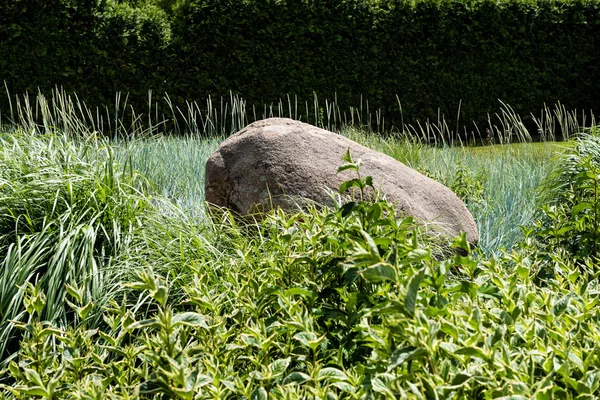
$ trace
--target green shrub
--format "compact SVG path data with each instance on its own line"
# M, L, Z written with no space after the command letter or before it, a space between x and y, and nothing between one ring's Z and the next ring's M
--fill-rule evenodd
M92 109L96 106L115 104L115 92L131 93L131 101L144 111L149 89L162 92L169 75L165 69L168 64L168 54L165 52L171 40L170 21L165 11L153 4L141 4L137 7L114 0L50 0L28 0L18 1L2 0L0 4L0 69L0 75L12 93L20 95L26 92L35 93L40 91L48 96L54 88L61 87L69 93L76 92ZM3 114L8 114L7 97L1 99Z
M596 1L460 0L387 0L368 2L356 0L232 0L132 1L24 0L17 3L5 0L0 3L0 34L7 39L0 41L0 72L12 93L35 92L40 88L46 95L57 84L94 106L112 104L117 91L130 93L129 102L137 110L147 110L148 89L158 94L169 93L176 105L184 106L186 100L228 97L231 91L258 108L271 103L278 109L278 100L290 95L302 105L313 99L313 93L346 111L350 106L373 111L381 109L376 121L385 121L388 128L417 120L439 122L444 119L452 126L484 126L500 106L498 99L510 104L518 114L527 115L559 100L570 109L591 110L598 104L598 86L599 7ZM314 120L323 110L305 111L304 120ZM170 114L167 104L159 104L158 113ZM6 109L6 99L0 98L2 109ZM397 98L403 106L400 113Z
M371 110L382 107L388 122L399 122L396 95L402 103L405 120L437 120L440 112L453 127L459 107L462 121L468 125L474 120L481 125L498 108L498 98L511 104L518 113L527 113L559 100L571 107L593 108L597 91L591 77L598 73L594 49L598 39L593 27L599 15L596 2L456 1L405 1L391 0L367 3L353 0L328 2L316 1L229 1L191 0L183 3L175 20L177 52L180 56L183 83L178 88L190 87L177 94L194 98L211 95L226 95L231 89L251 103L272 102L290 93L307 100L314 90L321 98L336 99L343 109L360 104L361 96L370 102Z
M165 11L149 2L134 6L127 3L119 3L115 1L109 1L102 13L97 16L96 36L99 73L98 78L103 80L101 91L103 99L111 100L115 93L122 91L137 97L130 99L133 104L140 105L146 100L148 91L152 90L160 93L170 86L167 82L171 79L167 68L170 55L168 51L172 38L170 21ZM144 111L148 107L138 107ZM108 100L102 104L111 104Z
M0 286L1 341L12 353L0 368L0 390L3 396L22 398L380 398L511 399L593 398L600 388L597 268L593 259L575 259L555 245L552 253L527 235L523 247L488 258L470 248L463 235L451 242L463 255L445 252L410 219L397 215L392 205L364 194L377 183L360 174L359 165L347 154L340 169L356 170L356 178L343 184L339 191L358 190L361 195L325 209L308 208L298 213L271 212L259 222L244 222L218 209L202 225L148 194L146 182L126 166L113 163L110 143L89 137L84 141L50 133L43 135L17 129L0 137L0 251L3 258ZM600 146L593 136L582 138L566 176L575 177L590 170L589 162ZM456 187L465 189L477 182L477 173L456 174ZM572 189L589 198L590 186L576 179ZM552 270L539 285L539 269L550 265ZM423 160L435 157L434 151L416 158L400 151L400 156ZM488 171L493 181L508 170ZM519 148L522 154L532 153L532 147ZM553 198L565 191L553 191L548 195ZM453 157L465 157L466 148ZM586 206L580 212L594 212Z
M471 252L464 236L453 242L467 254L438 259L411 220L397 217L391 204L375 200L345 203L334 209L310 209L298 214L272 213L253 226L241 226L227 213L213 224L218 237L201 235L182 238L169 248L180 248L180 262L188 267L179 282L168 282L149 268L127 287L150 297L154 307L145 317L134 315L135 305L124 300L105 307L106 328L90 329L81 315L89 305L77 287L69 287L67 297L76 316L73 328L63 328L44 322L38 315L45 302L44 294L30 285L23 299L28 318L17 326L25 332L18 360L12 361L4 373L11 383L1 386L7 395L68 398L111 397L215 398L230 397L261 398L443 398L447 399L528 398L591 398L600 389L600 360L597 349L600 332L595 321L597 308L597 273L587 267L582 270L565 259L544 286L535 285L533 261L517 252L484 261ZM170 292L176 284L185 288L185 301L174 299ZM353 182L360 187L369 181L366 177Z
M134 238L148 222L153 208L148 198L148 183L137 174L113 161L110 148L97 139L90 137L82 144L63 136L50 134L41 136L16 130L8 135L0 137L0 259L0 355L3 359L14 351L19 338L14 336L14 325L27 317L22 302L25 285L31 283L45 293L47 305L38 311L38 317L66 326L70 318L70 310L63 300L66 284L82 287L87 298L99 304L119 293L117 280L126 279L129 267L117 263L133 246ZM96 321L101 320L97 309L93 309Z
M57 85L63 85L71 90L78 89L88 97L98 92L98 82L85 82L95 71L98 66L94 64L96 13L103 8L104 0L24 0L20 1L2 0L0 5L0 77L17 93L22 94L27 90L34 93L40 90L47 93ZM1 105L6 105L4 98Z
M581 135L577 138L573 146L568 148L556 164L555 168L541 185L540 192L541 216L536 228L531 233L537 236L553 252L560 248L580 262L589 256L597 259L600 249L598 245L600 238L600 137L595 133Z

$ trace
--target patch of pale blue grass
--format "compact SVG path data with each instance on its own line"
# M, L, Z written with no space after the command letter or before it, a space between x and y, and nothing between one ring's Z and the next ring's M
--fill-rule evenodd
M549 172L554 161L556 147L551 144L521 144L500 146L485 149L477 148L432 148L425 150L419 159L419 164L412 167L427 170L440 177L454 177L460 167L465 168L475 176L483 177L483 194L482 201L467 204L478 225L480 237L479 247L489 256L503 249L510 249L524 239L520 226L528 226L533 222L538 204L536 196L539 184Z
M175 137L159 137L154 138L115 143L115 152L119 161L124 162L129 159L133 167L154 183L160 194L172 200L175 204L195 218L204 218L204 184L205 164L207 159L216 149L222 140L221 138Z
M510 249L524 238L520 226L530 225L534 220L538 204L536 197L539 184L549 172L557 154L564 150L564 145L550 142L540 143L530 143L526 142L501 145L474 147L433 147L422 144L417 140L402 136L384 138L358 130L347 129L341 133L362 144L387 154L411 167L428 175L448 186L462 185L462 190L468 192L471 186L478 186L480 181L482 191L480 201L466 203L476 221L480 235L480 248L489 256L503 249ZM464 182L457 182L457 176L467 177Z
M519 226L527 226L532 224L535 217L538 202L536 198L538 186L550 170L549 163L531 163L514 160L509 164L500 162L496 160L489 160L489 175L486 187L485 206L477 205L471 210L477 222L480 234L480 246L488 256L503 248L510 249L524 238Z
M469 203L468 207L476 220L480 234L480 247L488 256L504 248L509 250L523 238L520 226L530 225L535 217L536 205L536 191L539 184L549 171L558 148L554 143L524 143L509 145L470 148L455 147L433 148L414 141L395 138L382 138L362 132L351 131L344 134L370 147L388 154L414 168L425 172L446 184L454 179L460 169L469 171L472 179L476 180L483 177L482 186L483 191L481 201ZM129 157L134 169L139 171L153 182L160 193L173 201L183 210L197 220L204 218L204 163L221 142L223 138L159 137L115 144L115 154L122 163ZM464 184L476 183L468 181Z

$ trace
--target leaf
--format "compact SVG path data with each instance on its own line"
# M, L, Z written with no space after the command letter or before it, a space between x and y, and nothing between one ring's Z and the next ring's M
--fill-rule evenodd
M423 267L411 280L409 284L406 298L404 303L406 308L410 315L414 315L415 305L416 305L417 295L420 285L423 280L425 276L425 270Z
M65 289L69 295L70 295L77 301L75 302L81 303L82 301L82 297L80 293L76 288L69 284L65 284Z
M134 322L127 326L127 330L140 329L152 327L158 327L160 326L160 322L156 319L147 319L140 321Z
M99 331L99 334L101 338L109 344L109 345L114 346L117 344L117 341L111 336L101 331Z
M454 389L458 388L462 386L472 378L472 376L468 374L464 373L457 373L454 377L451 383L452 389Z
M355 208L355 207L358 203L352 201L343 205L341 209L341 214L342 218L344 218L352 212Z
M346 162L349 163L354 163L354 161L352 159L350 151L350 149L348 146L346 153L342 156L341 160Z
M582 211L586 210L587 209L592 209L593 207L591 203L585 202L581 202L574 206L572 210L572 216L574 217Z
M315 339L316 337L314 334L305 332L300 332L294 335L294 339L298 340L302 345L306 347L310 347L310 341Z
M336 382L332 383L332 386L336 387L342 391L343 392L351 393L355 393L356 392L356 388L352 385L346 382Z
M552 307L551 311L554 316L560 316L561 314L565 312L568 307L570 300L571 296L572 295L568 294L567 295L558 300Z
M213 379L209 376L201 374L199 374L195 376L194 384L193 387L197 389L205 386L209 384L213 383Z
M42 388L46 387L37 371L28 368L24 368L24 371L27 381L31 383L31 382L35 383L38 387Z
M371 283L377 283L386 281L390 281L395 282L398 278L396 271L392 266L386 263L380 263L362 270L361 274L365 280Z
M319 381L325 380L330 381L342 381L344 382L349 381L347 375L342 371L336 368L327 367L320 370L318 374L317 379Z
M483 360L487 360L488 358L484 352L480 349L472 347L466 347L457 350L453 353L456 355L466 355L479 358Z
M596 371L586 373L585 379L586 385L592 392L597 390L600 386L600 370L596 370Z
M266 390L262 387L257 387L251 394L251 400L268 400L268 396Z
M260 348L261 348L261 344L259 340L255 337L247 334L242 334L241 333L240 338L246 345L255 347Z
M325 339L325 335L321 336L322 337L317 337L315 333L311 332L299 332L292 337L297 340L303 345L310 348L314 351Z
M141 290L139 291L148 290L154 290L155 288L154 282L148 281L149 282L143 281L137 281L139 282L135 282L127 283L123 284L124 287L136 290Z
M201 326L204 328L208 328L208 325L206 321L206 317L201 314L193 312L187 312L183 313L179 313L174 316L172 320L174 326L184 325L193 327L197 326Z
M461 232L460 236L455 238L454 239L452 243L452 247L462 250L464 250L467 254L471 254L471 249L466 237L466 233L465 232Z
M583 362L580 357L576 354L575 355L574 350L570 350L568 354L568 358L572 363L576 365L580 372L584 373L587 370L584 366Z
M340 186L339 191L340 194L344 194L346 191L352 187L356 187L362 190L363 186L363 185L360 179L356 178L343 182Z
M296 371L294 371L284 378L283 382L281 382L285 385L286 384L300 384L308 381L312 378L310 376L304 373Z
M92 309L93 308L93 304L91 301L84 306L80 308L77 308L76 312L81 319L81 320L85 320L87 316Z
M581 394L574 398L574 400L597 400L598 398L597 396L590 394Z
M48 393L43 388L35 387L31 387L29 388L25 388L20 390L21 393L31 396L38 396L42 398L46 398L48 397Z
M352 170L357 171L358 169L356 165L352 164L345 164L337 168L337 173L339 173L346 170Z
M168 297L168 291L167 287L163 286L159 286L155 291L150 291L150 295L162 306L164 307L166 304Z
M445 351L450 354L454 354L455 352L459 347L459 346L454 343L448 342L440 342L439 344L439 348L443 349ZM440 331L444 331L443 327Z
M455 325L450 323L444 322L443 323L442 321L440 330L445 333L449 335L451 337L455 339L457 339L459 335L459 331Z
M425 259L428 259L430 255L429 250L424 249L420 248L418 248L408 252L405 258L405 262L410 263L418 261Z
M39 337L43 337L55 335L53 336L60 336L64 333L59 329L54 327L49 327L42 329L39 333Z
M370 253L375 256L379 258L380 257L379 250L375 242L371 236L366 231L362 230L361 229L361 234L365 240L369 247Z
M284 293L285 296L290 296L297 295L310 299L314 298L315 294L311 291L307 289L299 287L292 287L294 288L287 289Z
M422 385L425 389L425 398L428 400L439 400L437 393L434 389L432 384L430 383L428 379L423 376L421 376L421 381Z
M360 268L356 267L351 267L346 270L343 275L343 279L344 285L348 285L356 281L360 275Z
M412 346L397 349L392 353L391 357L391 361L387 369L387 372L391 372L395 368L407 361L416 359L421 357L427 355L427 351L425 349Z
M478 294L482 296L483 297L487 297L491 298L502 299L503 298L502 294L500 290L496 285L489 283L489 284L482 286L477 289Z
M595 181L598 179L597 175L596 175L591 172L587 170L579 173L575 176L575 180L580 183L582 182L589 181Z
M375 392L380 393L385 395L391 399L396 398L396 394L389 388L394 381L394 376L387 374L379 374L371 380L371 384L372 388Z
M283 375L283 374L288 367L291 361L290 357L283 359L279 359L273 362L269 365L269 369L273 375L274 376L278 376Z

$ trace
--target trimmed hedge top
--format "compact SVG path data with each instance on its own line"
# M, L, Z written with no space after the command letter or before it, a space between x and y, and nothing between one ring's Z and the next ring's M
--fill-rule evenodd
M385 0L377 1L341 0L198 0L133 2L68 0L2 0L0 7L0 72L11 92L48 91L58 85L86 100L90 105L111 104L117 91L130 92L130 103L138 110L146 110L147 92L167 93L178 102L228 94L231 90L253 104L271 103L289 94L304 101L312 98L313 91L321 98L335 99L342 108L359 105L361 98L369 101L371 109L382 108L387 121L399 123L398 98L402 103L404 122L420 119L436 119L440 111L450 123L461 107L460 123L483 122L499 107L498 99L510 104L517 112L527 114L559 100L571 108L593 110L598 103L600 20L598 1L521 1ZM7 101L3 98L0 109L6 110Z

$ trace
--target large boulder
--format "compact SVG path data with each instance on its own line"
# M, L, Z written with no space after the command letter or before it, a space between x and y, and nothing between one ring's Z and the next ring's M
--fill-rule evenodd
M392 158L334 133L292 119L272 118L259 121L249 125L223 142L206 162L205 189L207 202L245 215L279 206L288 210L297 207L298 199L307 199L323 205L333 205L331 190L337 190L343 182L356 177L356 173L352 171L337 172L338 167L344 163L340 159L349 150L354 159L361 159L363 163L360 170L361 176L372 176L374 185L402 214L412 216L421 221L439 226L447 235L456 236L465 231L469 243L475 244L478 240L478 232L474 219L461 200L447 187L423 175Z

